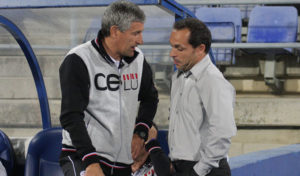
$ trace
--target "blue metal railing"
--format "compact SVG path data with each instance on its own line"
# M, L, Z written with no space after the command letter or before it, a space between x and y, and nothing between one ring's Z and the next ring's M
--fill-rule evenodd
M31 70L35 83L38 95L40 106L42 118L43 127L44 129L49 128L51 128L51 122L50 113L47 95L45 86L43 78L38 62L34 53L28 41L24 35L21 31L16 25L6 18L0 15L0 25L2 26L11 33L17 42L20 46L26 58Z

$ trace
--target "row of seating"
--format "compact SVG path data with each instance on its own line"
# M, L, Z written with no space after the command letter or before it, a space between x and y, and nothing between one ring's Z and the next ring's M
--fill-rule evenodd
M296 8L291 6L256 6L251 12L249 18L247 37L247 43L273 43L296 42L297 38L298 22L298 13ZM195 10L195 15L201 20L207 24L210 29L212 33L212 38L213 42L240 43L241 39L242 19L240 10L237 8L199 8ZM220 65L229 65L235 63L235 49L225 48L220 49L216 48L213 48L213 52L215 57L216 63Z
M266 43L279 42L277 43L286 42L296 42L297 38L298 20L298 13L296 8L292 6L256 6L251 11L249 18L247 37L247 42L256 43L254 42ZM242 43L242 14L240 8L228 7L198 7L194 9L196 17L206 23L212 33L212 38L213 42L234 43ZM174 19L166 18L147 18L145 26L144 37L145 44L168 44L169 40L168 40ZM217 65L228 65L235 64L235 50L231 48L212 48ZM95 17L87 32L83 42L90 40L96 37L99 28L101 23L101 17Z
M61 128L51 128L43 130L34 136L31 141L29 145L27 154L26 158L25 169L25 176L64 176L59 165L58 160L61 149L61 143L62 139L61 132ZM16 168L16 158L13 147L11 143L10 139L4 132L0 130L0 158L1 162L6 170L7 176L16 176L22 172L16 170L21 168Z
M254 4L242 4L238 5L228 4L220 4L218 5L191 5L185 6L189 9L190 9L194 14L196 10L200 8L216 8L214 7L223 8L236 8L241 12L241 16L243 20L248 20L250 13L255 6L258 6Z

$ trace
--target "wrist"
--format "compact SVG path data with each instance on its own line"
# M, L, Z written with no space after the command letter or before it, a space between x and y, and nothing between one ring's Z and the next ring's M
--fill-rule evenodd
M85 168L86 168L91 165L97 163L99 163L100 159L101 158L97 155L93 153L92 153L85 155L82 159L82 160L84 167Z
M148 132L144 131L135 131L135 133L133 134L135 134L140 137L140 138L144 140L144 142L147 140L148 136Z
M150 153L152 151L156 150L157 149L161 149L159 142L155 139L151 139L145 146L146 151Z
M136 134L146 142L148 138L148 134L150 127L151 129L152 124L143 122L139 121L141 122L137 122L134 130L134 134Z

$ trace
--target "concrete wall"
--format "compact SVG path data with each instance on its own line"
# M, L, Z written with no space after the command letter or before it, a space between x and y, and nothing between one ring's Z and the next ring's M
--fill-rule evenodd
M231 158L229 162L232 172L232 176L300 176L300 144L296 144L269 150L265 150L251 153Z

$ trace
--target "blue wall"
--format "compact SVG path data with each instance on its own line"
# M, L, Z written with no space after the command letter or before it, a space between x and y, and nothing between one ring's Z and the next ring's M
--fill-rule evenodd
M274 149L255 152L230 158L229 164L232 172L232 176L300 176L300 144L291 145Z

